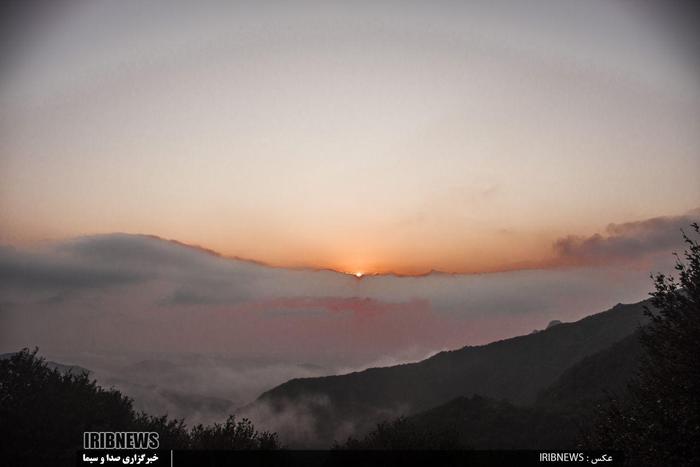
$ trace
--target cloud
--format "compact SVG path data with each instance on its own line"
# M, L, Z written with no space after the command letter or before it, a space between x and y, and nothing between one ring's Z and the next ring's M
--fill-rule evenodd
M247 404L263 392L292 378L323 376L336 371L332 368L276 362L268 359L241 359L211 355L174 354L157 356L151 355L127 355L116 359L112 356L103 354L90 354L79 357L59 356L62 361L78 362L84 367L92 369L92 376L106 386L113 386L136 400L136 408L155 415L167 414L175 418L186 418L187 424L221 422L237 409Z
M273 312L282 311L294 312L298 310L318 310L335 313L344 312L351 312L358 316L367 316L381 313L400 312L408 314L412 311L424 311L430 308L430 303L426 300L415 299L405 302L387 302L370 298L350 297L346 298L326 297L298 297L254 302L246 305L245 309L249 311Z
M66 253L75 257L90 261L97 261L114 265L133 265L163 268L183 268L197 265L201 267L212 267L216 265L216 261L210 261L211 258L222 258L215 252L201 247L186 245L175 241L165 240L155 236L115 233L113 234L81 237L56 245L53 250L60 253Z
M91 288L98 288L119 285L131 284L148 280L149 275L139 270L122 271L100 263L78 261L76 258L52 255L23 252L12 248L0 247L0 287L18 287L26 289L49 288L72 288L76 289Z
M149 287L146 283L169 284L170 292L162 297L160 302L168 305L195 304L235 303L247 297L248 282L255 277L254 270L262 268L251 262L223 258L211 251L161 239L154 236L118 234L81 237L35 250L24 250L11 247L0 247L0 289L20 289L37 293L75 293L83 291L97 291L108 292L111 288L119 286L134 286Z
M433 274L418 277L366 276L362 280L333 271L287 270L220 256L205 250L149 236L118 234L85 237L29 251L13 248L0 248L0 353L38 345L43 353L54 360L76 362L94 371L107 384L114 384L138 398L138 406L189 417L193 421L212 421L222 403L242 407L273 386L291 378L358 370L368 367L419 360L437 351L490 342L544 328L553 319L572 321L620 303L644 299L650 289L649 269L628 266L639 258L652 258L657 271L672 265L671 250L680 246L679 228L688 226L695 211L682 216L610 225L601 236L563 238L557 242L558 262L549 268L469 275ZM317 398L299 406L284 407L284 417L272 417L265 411L249 414L300 441L316 429L305 415L314 410L333 410ZM177 365L143 371L127 363L146 359L169 360ZM358 427L336 427L339 438Z
M647 256L660 253L667 254L671 251L682 249L681 229L687 229L692 222L696 222L700 216L700 208L681 216L657 217L641 221L616 224L609 224L605 230L605 234L596 234L586 237L571 235L557 240L553 246L558 258L569 264L595 264L619 261L639 261Z
M295 448L312 449L324 449L328 447L325 437L332 439L338 442L344 442L349 436L364 432L374 427L374 420L388 420L410 412L410 407L400 403L390 408L377 408L364 421L352 420L346 416L332 416L337 410L327 395L319 393L305 395L292 399L259 400L237 411L238 416L251 419L257 428L272 431L279 434L284 445ZM329 424L323 420L344 420L345 422ZM323 433L324 437L320 437L318 433Z
M251 262L226 258L205 250L149 236L117 234L84 237L30 251L0 247L0 350L9 351L28 345L70 353L111 352L217 353L250 358L262 357L294 364L311 363L330 368L356 368L405 355L424 355L447 348L476 345L540 329L553 319L571 321L620 303L644 299L650 289L649 272L672 265L671 249L681 244L678 229L688 224L692 215L659 218L609 226L603 236L571 237L557 241L558 261L549 268L471 275L432 274L419 277L367 276L360 280L334 271L293 270L269 267ZM648 267L629 266L637 257L654 258ZM576 267L560 268L563 263Z

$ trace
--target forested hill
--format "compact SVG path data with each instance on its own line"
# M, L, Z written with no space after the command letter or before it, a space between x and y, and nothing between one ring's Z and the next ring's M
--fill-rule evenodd
M451 443L452 447L483 449L548 449L554 447L561 449L574 448L582 433L591 428L596 416L597 406L609 397L618 397L624 394L626 387L638 371L640 359L643 353L639 332L635 332L606 349L583 359L568 369L550 386L540 392L534 405L526 406L516 406L508 402L476 395L459 397L439 406L404 419L386 421L364 437L350 439L344 447L360 449L410 448L409 444L418 444L426 448L438 448L443 445L435 443Z
M495 342L487 345L462 348L458 350L443 352L421 362L383 368L375 368L345 375L291 380L263 394L255 403L268 405L274 411L286 410L291 406L300 406L313 413L319 441L326 442L335 434L333 427L341 423L352 423L358 432L371 427L376 423L399 415L409 415L435 407L459 397L477 394L490 398L503 399L515 404L528 405L535 401L539 392L551 385L569 368L586 357L607 348L635 332L644 321L643 308L646 302L627 305L618 304L611 309L585 318L573 323L563 323L535 333Z

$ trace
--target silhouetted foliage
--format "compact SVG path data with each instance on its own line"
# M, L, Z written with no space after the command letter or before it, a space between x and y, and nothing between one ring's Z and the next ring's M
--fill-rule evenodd
M342 445L336 445L334 449L369 450L400 450L463 449L467 447L460 444L457 431L449 428L436 430L420 425L404 417L400 417L392 421L387 421L377 424L376 428L361 439L351 437Z
M682 258L677 256L678 279L661 274L653 276L655 291L651 293L654 309L646 308L651 323L643 329L641 340L644 352L638 375L630 384L624 397L611 399L601 410L594 428L583 440L589 446L624 450L631 465L700 465L700 246L697 241L682 233L687 247ZM692 224L695 234L700 233L699 224Z
M268 432L260 432L256 431L252 423L247 419L236 421L235 416L231 415L224 424L215 423L210 426L204 426L200 424L193 427L190 433L190 448L195 449L221 449L244 450L260 449L267 450L276 449L279 444L277 434Z
M32 465L44 462L48 465L74 464L76 450L82 448L83 431L151 431L159 433L160 448L165 449L211 448L216 449L277 449L279 444L276 434L256 431L251 422L245 419L237 422L232 415L226 423L209 426L197 425L189 431L183 421L162 416L158 417L134 411L132 400L115 389L103 389L85 372L63 372L49 368L43 358L37 357L37 350L24 349L8 358L0 359L0 438L5 448L2 454L5 465Z
M115 390L105 390L89 379L88 373L62 373L48 368L43 360L36 356L37 350L31 352L26 349L9 358L0 360L0 437L10 451L3 454L24 462L61 459L74 459L76 449L81 448L83 431L113 431L117 427L130 426L133 416L131 401Z

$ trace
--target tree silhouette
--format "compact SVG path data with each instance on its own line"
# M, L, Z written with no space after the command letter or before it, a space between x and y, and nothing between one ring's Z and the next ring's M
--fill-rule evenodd
M630 384L624 397L612 399L602 408L593 429L584 440L588 446L624 450L630 465L700 465L700 246L698 241L683 233L683 238L687 246L682 258L677 255L676 269L678 278L661 274L653 276L655 291L651 293L653 307L645 310L651 321L642 331L641 340L644 350L638 375ZM698 223L691 225L696 235L700 233Z
M251 422L245 419L237 423L232 415L224 425L216 424L209 426L197 425L189 431L183 421L162 416L158 417L134 410L133 401L115 389L103 389L86 373L64 372L49 368L43 358L37 356L37 350L24 349L8 358L0 359L0 438L4 447L1 459L5 465L74 465L76 450L82 449L83 431L137 431L158 432L161 449L275 449L279 447L276 433L256 431Z
M190 448L195 449L217 449L250 450L257 449L268 450L277 448L279 443L276 433L264 432L257 432L251 421L247 419L236 421L235 416L231 415L224 424L215 423L210 426L204 426L200 424L193 427L190 433Z
M434 430L429 427L421 426L403 416L391 421L378 422L376 428L360 439L349 437L343 445L335 444L334 449L365 450L417 450L452 449L464 449L458 438L458 432L452 429Z

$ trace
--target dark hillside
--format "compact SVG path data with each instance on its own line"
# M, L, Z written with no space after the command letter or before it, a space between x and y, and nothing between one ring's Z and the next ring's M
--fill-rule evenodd
M621 394L637 372L642 349L638 331L594 355L586 357L565 371L552 385L541 391L535 404L530 406L517 406L504 400L497 400L477 395L469 397L463 396L439 406L403 419L383 423L365 436L350 439L343 447L358 449L391 449L396 444L403 446L410 443L404 441L443 439L446 432L454 444L462 448L489 449L565 449L574 448L583 430L589 429L596 412L596 405L604 401L609 394Z
M628 383L635 375L639 367L639 360L643 353L639 331L614 344L607 349L585 358L565 371L554 383L539 394L535 405L539 406L588 409L594 404L610 395L619 395L624 392Z
M462 396L479 395L520 405L534 404L539 392L552 384L570 367L584 358L605 349L633 333L645 319L643 315L644 302L628 305L617 305L611 309L572 323L563 323L546 330L485 345L440 353L426 360L416 363L383 368L375 368L345 375L291 380L263 394L255 404L268 404L274 410L283 410L291 405L303 406L315 415L320 442L333 442L323 437L327 433L333 436L333 427L341 421L354 423L359 430L371 428L376 422L402 415L410 415L430 409ZM309 405L308 400L323 400L323 403Z

